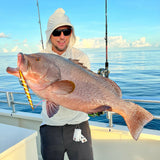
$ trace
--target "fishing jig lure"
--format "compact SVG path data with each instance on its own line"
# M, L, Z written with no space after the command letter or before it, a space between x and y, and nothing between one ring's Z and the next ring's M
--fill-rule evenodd
M20 80L21 82L25 92L30 105L31 105L32 111L34 109L33 104L30 93L29 94L29 90L26 82L23 74L20 69L19 72Z

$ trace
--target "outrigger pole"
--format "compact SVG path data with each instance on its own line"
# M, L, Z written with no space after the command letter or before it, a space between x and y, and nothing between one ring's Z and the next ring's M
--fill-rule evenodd
M39 7L38 0L37 0L37 4L38 12L39 22L40 28L41 40L42 48L44 51L44 46L42 33L41 22L40 18L40 14Z
M105 68L101 68L98 70L98 74L102 75L103 76L108 78L109 74L108 65L109 67L108 60L108 38L107 23L107 0L105 0L105 16L106 22L105 26L106 30L105 36L106 48L106 57Z

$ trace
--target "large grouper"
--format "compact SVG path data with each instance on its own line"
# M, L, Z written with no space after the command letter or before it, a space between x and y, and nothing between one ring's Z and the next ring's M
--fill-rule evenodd
M58 111L58 105L74 110L81 111L87 113L92 113L104 111L110 111L115 112L121 115L124 119L133 138L137 140L143 128L147 123L153 119L153 115L143 108L138 105L131 102L127 102L122 99L121 91L118 85L113 81L108 78L103 77L91 71L86 68L76 60L67 59L57 55L46 53L41 53L27 54L19 53L18 55L17 68L8 67L7 70L8 73L13 75L19 77L19 69L22 72L28 85L32 90L36 94L43 99L45 99L47 103L46 107L48 116L51 117Z

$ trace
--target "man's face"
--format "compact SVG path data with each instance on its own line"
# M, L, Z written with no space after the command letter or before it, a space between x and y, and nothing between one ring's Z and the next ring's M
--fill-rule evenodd
M51 39L52 46L52 50L58 54L60 55L64 53L66 50L69 44L70 39L72 32L73 31L69 29L72 29L68 26L63 26L56 28L51 35L50 39Z

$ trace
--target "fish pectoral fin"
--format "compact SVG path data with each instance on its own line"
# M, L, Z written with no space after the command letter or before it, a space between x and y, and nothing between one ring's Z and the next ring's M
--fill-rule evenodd
M73 92L75 88L75 86L74 82L67 80L63 80L55 82L52 84L53 89L52 87L52 92L57 94L64 95L69 94Z
M46 101L46 108L48 117L50 118L57 113L59 109L59 105L55 104L54 102Z
M100 77L104 79L102 80L105 80L106 83L105 84L107 83L107 89L110 89L111 92L118 97L122 97L122 93L120 88L115 82L110 79L105 77Z

